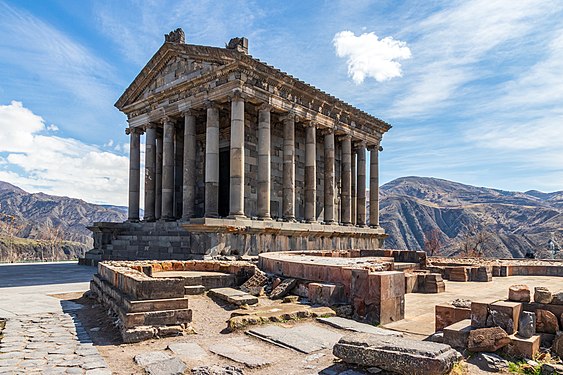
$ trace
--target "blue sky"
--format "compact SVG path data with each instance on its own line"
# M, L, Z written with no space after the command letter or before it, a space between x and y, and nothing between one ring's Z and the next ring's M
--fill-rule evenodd
M384 137L380 166L382 183L407 175L432 176L477 185L512 190L563 191L563 2L547 1L360 1L196 1L0 1L0 180L11 182L29 191L71 196L98 203L127 204L128 143L125 118L112 105L161 44L165 33L182 26L189 43L222 47L233 36L247 36L251 54L394 125Z

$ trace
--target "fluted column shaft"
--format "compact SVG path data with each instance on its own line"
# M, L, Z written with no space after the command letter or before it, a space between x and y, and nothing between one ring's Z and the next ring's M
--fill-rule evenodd
M356 202L357 196L356 190L357 186L357 179L356 156L356 150L353 144L352 146L351 159L351 223L355 226L357 219L357 200Z
M156 129L154 124L149 124L146 126L145 159L145 195L144 218L145 221L155 221L155 203L156 171Z
M173 207L174 203L174 188L175 180L174 175L175 153L174 143L175 137L175 124L171 119L165 118L163 122L164 129L163 142L163 157L162 180L162 207L161 205L162 213L161 218L165 220L172 220L174 211Z
M161 131L158 131L156 135L156 151L155 182L155 219L160 219L162 210L161 211L162 203L162 173L163 151L163 135Z
M137 128L130 128L126 130L130 136L130 159L129 182L128 221L138 221L139 219L140 182L140 140L141 130Z
M207 109L206 129L205 172L205 217L218 217L219 178L219 109L210 104Z
M314 123L308 123L306 127L305 172L305 220L308 222L312 222L316 221L316 127Z
M173 208L174 214L174 218L179 219L182 217L183 203L183 171L184 133L184 121L182 124L178 124L175 129L175 154L174 181L174 204Z
M333 130L332 129L324 135L324 164L325 168L324 175L324 222L330 224L335 222L334 216L335 210L334 205L335 183L335 139Z
M365 144L361 143L357 150L358 159L357 164L357 220L356 224L363 227L366 223L366 149Z
M192 111L188 111L184 113L184 137L183 188L183 201L182 220L188 220L194 216L195 210L195 186L196 164L196 134L195 130L196 122L196 118Z
M375 227L379 227L379 185L378 166L378 162L379 146L375 146L370 149L370 226Z
M270 207L271 173L271 167L270 163L271 155L271 107L268 105L264 105L259 108L258 117L258 169L257 173L258 187L257 202L258 218L263 220L266 219L270 219Z
M234 218L244 217L244 164L245 160L244 149L244 101L237 90L231 99L231 126L230 149L230 206L229 217Z
M342 180L341 207L341 218L342 224L347 225L351 224L351 136L345 136L342 140L342 169L341 176Z
M288 221L292 221L295 220L295 166L294 162L295 156L295 118L293 114L290 114L284 118L284 139L283 143L284 147L283 160L283 218Z

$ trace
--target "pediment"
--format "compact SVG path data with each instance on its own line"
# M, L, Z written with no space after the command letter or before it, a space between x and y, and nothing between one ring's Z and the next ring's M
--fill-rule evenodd
M136 102L147 98L165 89L172 87L177 84L189 81L210 73L216 70L220 67L233 61L234 59L224 56L197 53L197 48L192 48L188 45L174 45L165 44L151 59L119 99L115 105L120 110L127 106Z

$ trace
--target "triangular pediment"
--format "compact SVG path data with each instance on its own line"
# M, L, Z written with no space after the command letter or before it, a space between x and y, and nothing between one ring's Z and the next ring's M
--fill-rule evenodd
M129 105L146 98L166 88L172 87L176 84L193 80L210 73L235 60L230 53L218 48L165 43L151 59L118 100L115 105L120 110Z

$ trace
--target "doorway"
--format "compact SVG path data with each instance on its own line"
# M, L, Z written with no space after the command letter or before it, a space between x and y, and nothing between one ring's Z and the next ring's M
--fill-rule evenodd
M219 158L219 192L218 213L220 217L225 217L229 215L230 206L229 202L230 202L230 148L220 149Z

